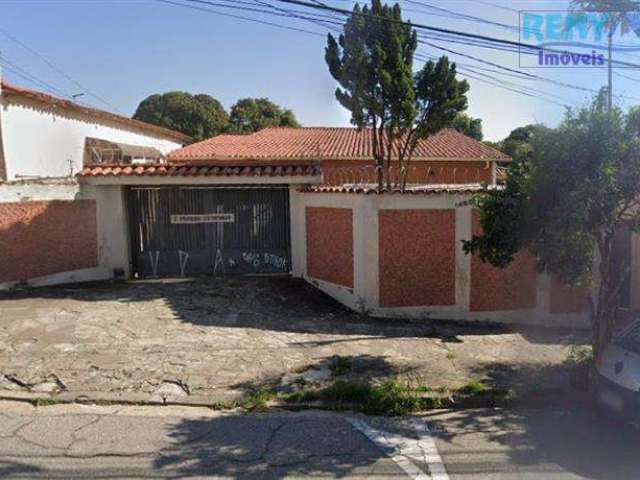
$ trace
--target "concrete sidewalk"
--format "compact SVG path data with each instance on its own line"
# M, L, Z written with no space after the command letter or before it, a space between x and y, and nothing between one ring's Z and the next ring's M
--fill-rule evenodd
M570 383L565 362L572 344L587 341L586 332L559 330L513 330L488 326L424 321L379 320L363 317L349 311L304 282L285 278L211 278L194 281L111 283L18 291L0 294L0 396L50 395L66 399L170 402L211 405L232 402L252 391L297 379L295 372L312 371L304 380L311 384L317 379L331 382L337 373L330 368L336 357L346 358L349 367L340 373L342 379L374 382L390 378L430 387L456 387L480 378L504 388L516 388L534 392L542 388L564 388Z

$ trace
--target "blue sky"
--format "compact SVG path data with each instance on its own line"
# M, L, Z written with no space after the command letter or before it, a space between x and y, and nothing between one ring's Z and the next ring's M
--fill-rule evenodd
M324 38L166 4L153 0L40 0L3 0L0 10L0 49L5 63L4 76L14 83L45 90L32 81L34 77L68 96L89 89L108 102L108 106L89 95L82 98L85 103L131 115L140 101L152 93L176 90L211 94L229 108L239 97L266 96L282 106L292 109L305 126L349 126L349 116L334 99L335 84L323 61ZM535 1L481 0L401 1L406 17L418 23L515 40L519 39L517 31L455 18L424 6L430 5L518 27L518 10L566 9L568 2L561 0ZM483 119L485 138L493 140L503 138L515 127L535 121L555 125L563 115L564 106L525 96L471 78L469 114ZM525 70L548 78L589 88L598 88L606 82L606 68L554 68ZM502 86L508 81L529 86L555 97L551 99L561 104L578 105L588 100L589 93L557 86L541 81L528 81L500 76ZM637 95L638 99L617 98L622 106L640 104L640 72L625 67L616 71L613 88L617 95ZM450 48L512 68L518 68L518 54L450 44ZM318 26L306 22L217 8L228 13L249 16L320 32L327 32ZM324 0L329 5L349 8L353 2L346 0ZM441 55L442 51L429 47L420 47L426 55ZM29 81L17 74L16 67L32 76ZM64 74L51 67L32 51L38 52ZM450 55L455 60L468 65L476 62ZM624 60L640 63L640 51L636 57L628 56ZM7 37L6 32L31 50ZM69 77L79 82L84 88L71 81Z

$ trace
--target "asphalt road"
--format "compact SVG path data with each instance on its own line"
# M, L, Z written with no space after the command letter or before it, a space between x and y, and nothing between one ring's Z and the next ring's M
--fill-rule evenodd
M206 409L167 407L119 407L55 406L34 408L25 404L0 402L0 478L273 478L415 478L440 480L455 479L629 479L640 478L640 435L636 430L601 420L590 409L508 410L471 410L456 412L434 412L426 416L401 419L370 418L361 415L314 412L275 412L262 414L222 413Z

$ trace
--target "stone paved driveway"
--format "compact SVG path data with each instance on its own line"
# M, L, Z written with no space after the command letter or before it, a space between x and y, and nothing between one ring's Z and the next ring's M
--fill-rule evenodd
M531 331L509 332L504 329L424 321L374 320L347 311L306 283L288 278L235 278L186 281L100 283L91 285L18 291L0 294L0 390L17 394L24 392L52 392L74 397L85 395L91 398L161 399L179 397L191 402L212 402L251 390L261 385L281 382L282 376L311 367L320 368L319 377L336 355L351 357L349 377L371 380L394 376L430 386L456 386L478 378L535 388L542 384L567 383L563 367L571 342L584 340L584 333L563 331Z

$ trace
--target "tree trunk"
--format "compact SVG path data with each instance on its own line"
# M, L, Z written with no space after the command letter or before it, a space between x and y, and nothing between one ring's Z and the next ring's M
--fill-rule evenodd
M379 132L377 122L377 118L375 115L371 117L372 129L371 143L375 166L375 172L378 191L382 190L384 186L383 167L384 169L384 155L381 148L381 143L379 138ZM379 130L383 130L381 126Z
M378 162L376 159L376 179L377 187L379 191L383 190L384 185L383 168L382 162Z
M600 262L600 281L597 298L597 303L592 309L593 341L593 351L594 361L598 364L605 346L612 340L616 324L616 314L618 309L619 299L619 289L624 279L620 279L614 278L615 274L613 253L614 233L606 233L599 244Z

